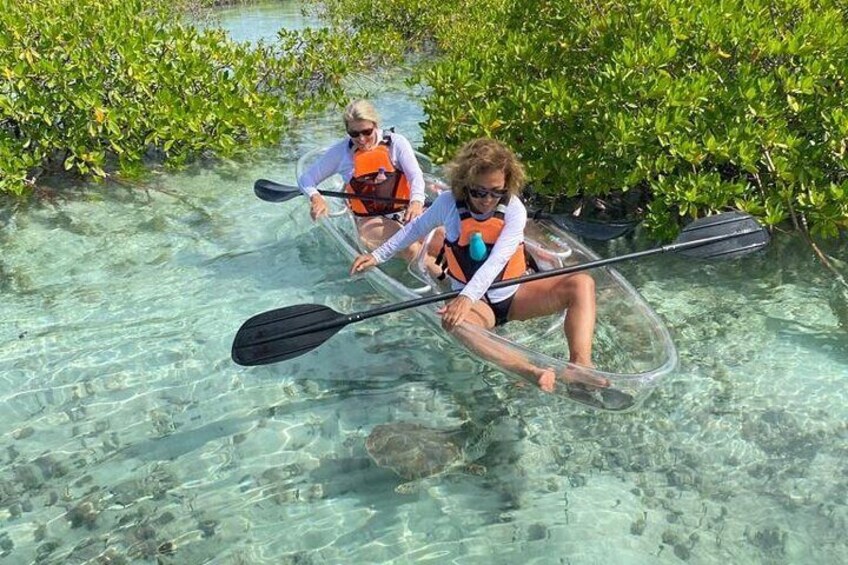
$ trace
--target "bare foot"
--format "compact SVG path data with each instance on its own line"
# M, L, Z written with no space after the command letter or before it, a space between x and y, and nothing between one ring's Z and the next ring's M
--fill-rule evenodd
M608 380L593 374L590 367L582 367L572 363L559 377L567 384L567 393L570 397L583 403L607 410L619 411L628 409L634 405L635 401L631 395L619 390L611 388ZM544 391L550 393L555 390L557 376L553 368L541 369L534 369L539 387Z
M606 388L611 385L607 379L595 375L587 368L582 368L572 364L559 376L563 381L569 384L575 385L581 385L588 388ZM557 378L556 371L552 368L536 369L536 376L539 387L544 391L549 393L555 390Z
M551 367L543 370L539 370L537 383L543 391L550 393L554 391L556 380L556 373Z

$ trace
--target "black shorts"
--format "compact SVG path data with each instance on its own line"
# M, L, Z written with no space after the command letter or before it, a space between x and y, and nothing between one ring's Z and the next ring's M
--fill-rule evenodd
M504 324L508 321L508 316L511 305L516 294L514 294L509 297L497 303L492 303L486 298L487 303L493 311L495 318L495 326L500 326Z

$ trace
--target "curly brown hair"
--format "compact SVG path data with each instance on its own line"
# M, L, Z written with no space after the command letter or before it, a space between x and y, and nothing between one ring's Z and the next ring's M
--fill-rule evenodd
M505 176L505 187L511 197L519 194L525 182L525 173L524 168L513 151L499 141L489 138L479 138L470 141L463 145L452 160L445 167L445 173L455 198L464 200L468 188L475 184L479 176L494 171L503 171Z

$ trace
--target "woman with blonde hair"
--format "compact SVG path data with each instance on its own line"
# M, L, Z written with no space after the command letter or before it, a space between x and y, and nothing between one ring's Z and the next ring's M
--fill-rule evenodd
M422 213L425 196L424 178L411 144L403 135L380 129L380 118L372 104L365 100L355 100L344 109L343 118L347 137L334 144L297 179L300 190L310 199L310 215L314 221L328 213L327 203L316 187L324 180L335 174L340 174L345 183L345 190L352 196L346 201L355 217L360 236L367 249L373 249L397 232L403 224L411 221ZM419 247L415 245L403 254L410 260ZM392 199L404 200L409 203L391 202ZM356 196L373 197L377 199L356 198Z
M523 167L513 152L503 144L493 139L481 138L466 143L445 170L452 190L442 193L424 213L371 253L358 256L351 267L351 274L363 271L386 261L411 243L420 239L437 227L443 226L445 231L444 257L446 275L450 277L453 289L462 292L439 310L444 328L457 333L470 347L483 356L495 360L537 382L543 390L553 391L557 377L551 368L531 366L524 358L513 358L501 352L478 333L469 330L469 326L480 326L489 329L512 320L526 320L567 310L564 325L571 363L592 366L591 355L596 313L594 279L585 272L542 279L490 290L492 283L522 276L531 265L523 244L527 213L519 197L525 178ZM584 379L581 371L559 376L568 381ZM592 380L586 384L604 387L609 383Z

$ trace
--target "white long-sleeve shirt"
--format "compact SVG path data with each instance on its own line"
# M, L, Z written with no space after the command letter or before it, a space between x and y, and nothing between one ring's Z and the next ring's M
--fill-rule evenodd
M340 174L346 184L351 180L354 170L353 154L355 149L351 147L349 138L345 138L330 147L327 151L306 169L297 180L301 192L310 198L319 191L317 186L324 180L335 174ZM403 172L406 177L410 187L410 200L423 203L425 199L425 187L423 175L410 142L403 135L376 129L377 139L382 140L385 134L391 138L390 151L390 159L396 168Z
M460 294L475 301L487 294L491 303L498 303L512 296L519 289L517 285L487 291L498 275L504 268L523 240L527 216L526 208L517 197L512 197L504 213L504 226L488 257L466 285L451 279L453 290L461 290ZM424 237L437 227L444 226L447 240L456 241L460 237L461 225L453 194L448 190L439 195L430 207L420 216L404 227L372 253L378 263L383 263L414 242ZM472 216L478 220L485 220L487 215L479 215L472 212Z

